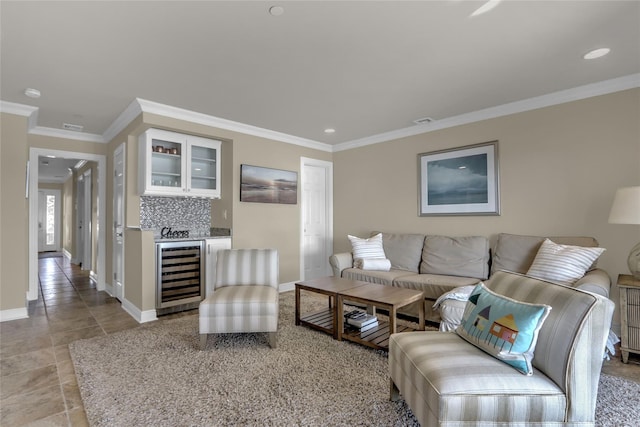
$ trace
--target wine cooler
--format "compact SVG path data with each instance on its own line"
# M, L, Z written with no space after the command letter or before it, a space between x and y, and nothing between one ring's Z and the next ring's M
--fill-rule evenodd
M157 271L156 276L157 284L156 311L159 315L196 308L204 297L205 283L204 240L188 241L164 242L156 243L156 261Z

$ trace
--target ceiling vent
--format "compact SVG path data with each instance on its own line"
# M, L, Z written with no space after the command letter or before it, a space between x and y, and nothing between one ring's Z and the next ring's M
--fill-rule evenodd
M63 123L62 127L63 129L78 132L82 132L83 130L83 126L79 125L71 124L67 123Z
M425 117L423 118L417 119L413 121L414 123L419 125L423 124L427 124L433 122L434 120L434 119L429 117Z

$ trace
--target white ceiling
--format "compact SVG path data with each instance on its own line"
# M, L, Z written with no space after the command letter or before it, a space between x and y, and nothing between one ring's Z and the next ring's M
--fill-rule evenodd
M54 183L64 183L71 175L70 167L72 170L79 164L80 160L76 159L53 158L44 156L40 156L38 160L38 174L39 182Z
M101 135L136 98L147 100L331 145L340 144L411 127L416 118L431 117L437 121L582 86L640 73L640 1L504 1L487 14L469 17L483 2L473 1L194 1L113 1L1 1L0 94L2 101L38 107L37 126L60 129L63 123L82 125L85 133ZM611 47L611 54L588 62L581 55L598 47ZM42 91L39 99L30 99L23 94L28 86ZM277 4L285 9L281 16L270 16L268 8ZM329 136L322 131L329 126L337 131Z

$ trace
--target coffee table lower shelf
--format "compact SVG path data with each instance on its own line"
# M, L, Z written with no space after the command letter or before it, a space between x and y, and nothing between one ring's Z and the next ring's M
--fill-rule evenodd
M379 320L377 326L362 332L358 329L346 326L342 334L342 339L347 340L376 349L388 350L389 334L389 322ZM306 314L300 318L300 323L310 327L327 333L333 336L333 309L329 308ZM418 330L405 325L396 323L396 332L410 332Z

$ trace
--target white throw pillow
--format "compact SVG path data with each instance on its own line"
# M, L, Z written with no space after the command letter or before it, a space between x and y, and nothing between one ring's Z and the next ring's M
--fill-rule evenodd
M557 244L547 238L541 245L535 258L527 273L528 276L551 281L567 285L572 285L581 278L594 262L606 249L598 247L585 247Z
M383 248L382 239L382 233L380 233L368 239L364 239L356 237L357 236L347 235L352 245L353 259L364 258L386 258Z

